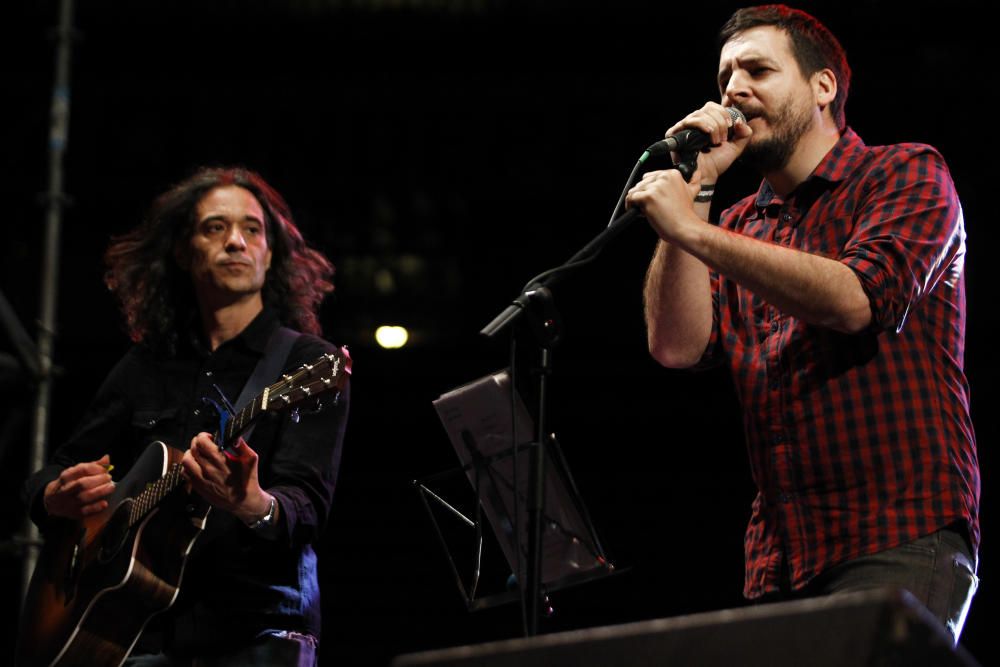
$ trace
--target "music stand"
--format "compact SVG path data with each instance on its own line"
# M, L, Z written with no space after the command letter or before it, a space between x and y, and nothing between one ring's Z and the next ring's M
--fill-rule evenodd
M530 480L528 455L534 444L534 423L519 395L511 391L508 371L502 370L446 392L433 403L461 463L460 467L413 481L431 519L468 609L473 611L520 599L518 590L508 590L477 597L482 562L483 526L482 515L486 517L513 576L513 583L522 586L523 577L519 576L528 555L527 491ZM552 591L611 574L616 570L608 560L553 434L545 444L545 452L552 464L546 468L541 581L546 591ZM475 554L467 585L432 507L433 502L474 532L470 553ZM432 490L428 484L452 480L464 473L474 492L472 518ZM514 427L517 432L517 451L512 445Z

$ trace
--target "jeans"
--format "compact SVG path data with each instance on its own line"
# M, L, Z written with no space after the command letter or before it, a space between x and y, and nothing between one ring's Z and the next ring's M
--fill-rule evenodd
M124 667L315 667L317 663L317 640L310 635L281 631L273 631L261 636L253 643L236 651L217 656L201 656L193 658L180 658L162 654L130 657L124 662Z
M769 600L820 596L886 587L902 588L909 592L939 619L957 644L973 597L978 587L977 559L973 556L963 527L950 526L916 540L878 553L859 557L836 565L824 571L802 589L793 593L787 583L787 571L782 573L782 592L775 596L767 596Z

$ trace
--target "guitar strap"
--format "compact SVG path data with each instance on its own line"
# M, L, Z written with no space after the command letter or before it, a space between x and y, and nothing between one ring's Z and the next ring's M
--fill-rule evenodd
M286 327L280 326L271 335L266 346L264 355L258 362L253 372L243 388L234 405L236 414L268 386L274 382L283 369L293 345L301 334ZM255 424L251 424L244 432L242 438L248 442L254 428Z

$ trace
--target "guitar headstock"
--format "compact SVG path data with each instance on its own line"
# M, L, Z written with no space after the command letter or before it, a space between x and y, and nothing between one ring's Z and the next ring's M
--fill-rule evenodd
M352 362L347 347L341 347L337 352L325 354L291 373L282 376L281 380L269 386L235 414L215 404L219 413L220 424L216 435L222 451L228 451L234 446L240 436L255 422L259 415L267 411L276 412L295 407L306 400L317 398L333 391L337 396L344 387L351 373ZM297 422L297 410L293 415ZM210 399L204 399L214 404Z
M261 395L261 411L277 411L290 408L308 399L320 396L328 392L338 392L343 389L351 373L352 361L346 347L341 347L337 352L325 354L308 364L304 365L294 372L282 376L282 379L266 388Z

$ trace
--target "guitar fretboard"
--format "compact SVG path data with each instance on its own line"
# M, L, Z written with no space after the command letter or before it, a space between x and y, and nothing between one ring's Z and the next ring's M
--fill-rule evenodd
M263 394L259 394L246 406L240 410L227 421L224 436L224 443L226 448L232 446L238 437L243 431L247 427L255 420L262 410L263 398Z
M169 467L165 475L156 481L149 483L144 491L135 497L129 512L129 527L133 526L144 518L148 512L157 506L159 502L180 485L183 480L181 473L182 466L178 463L173 463Z

